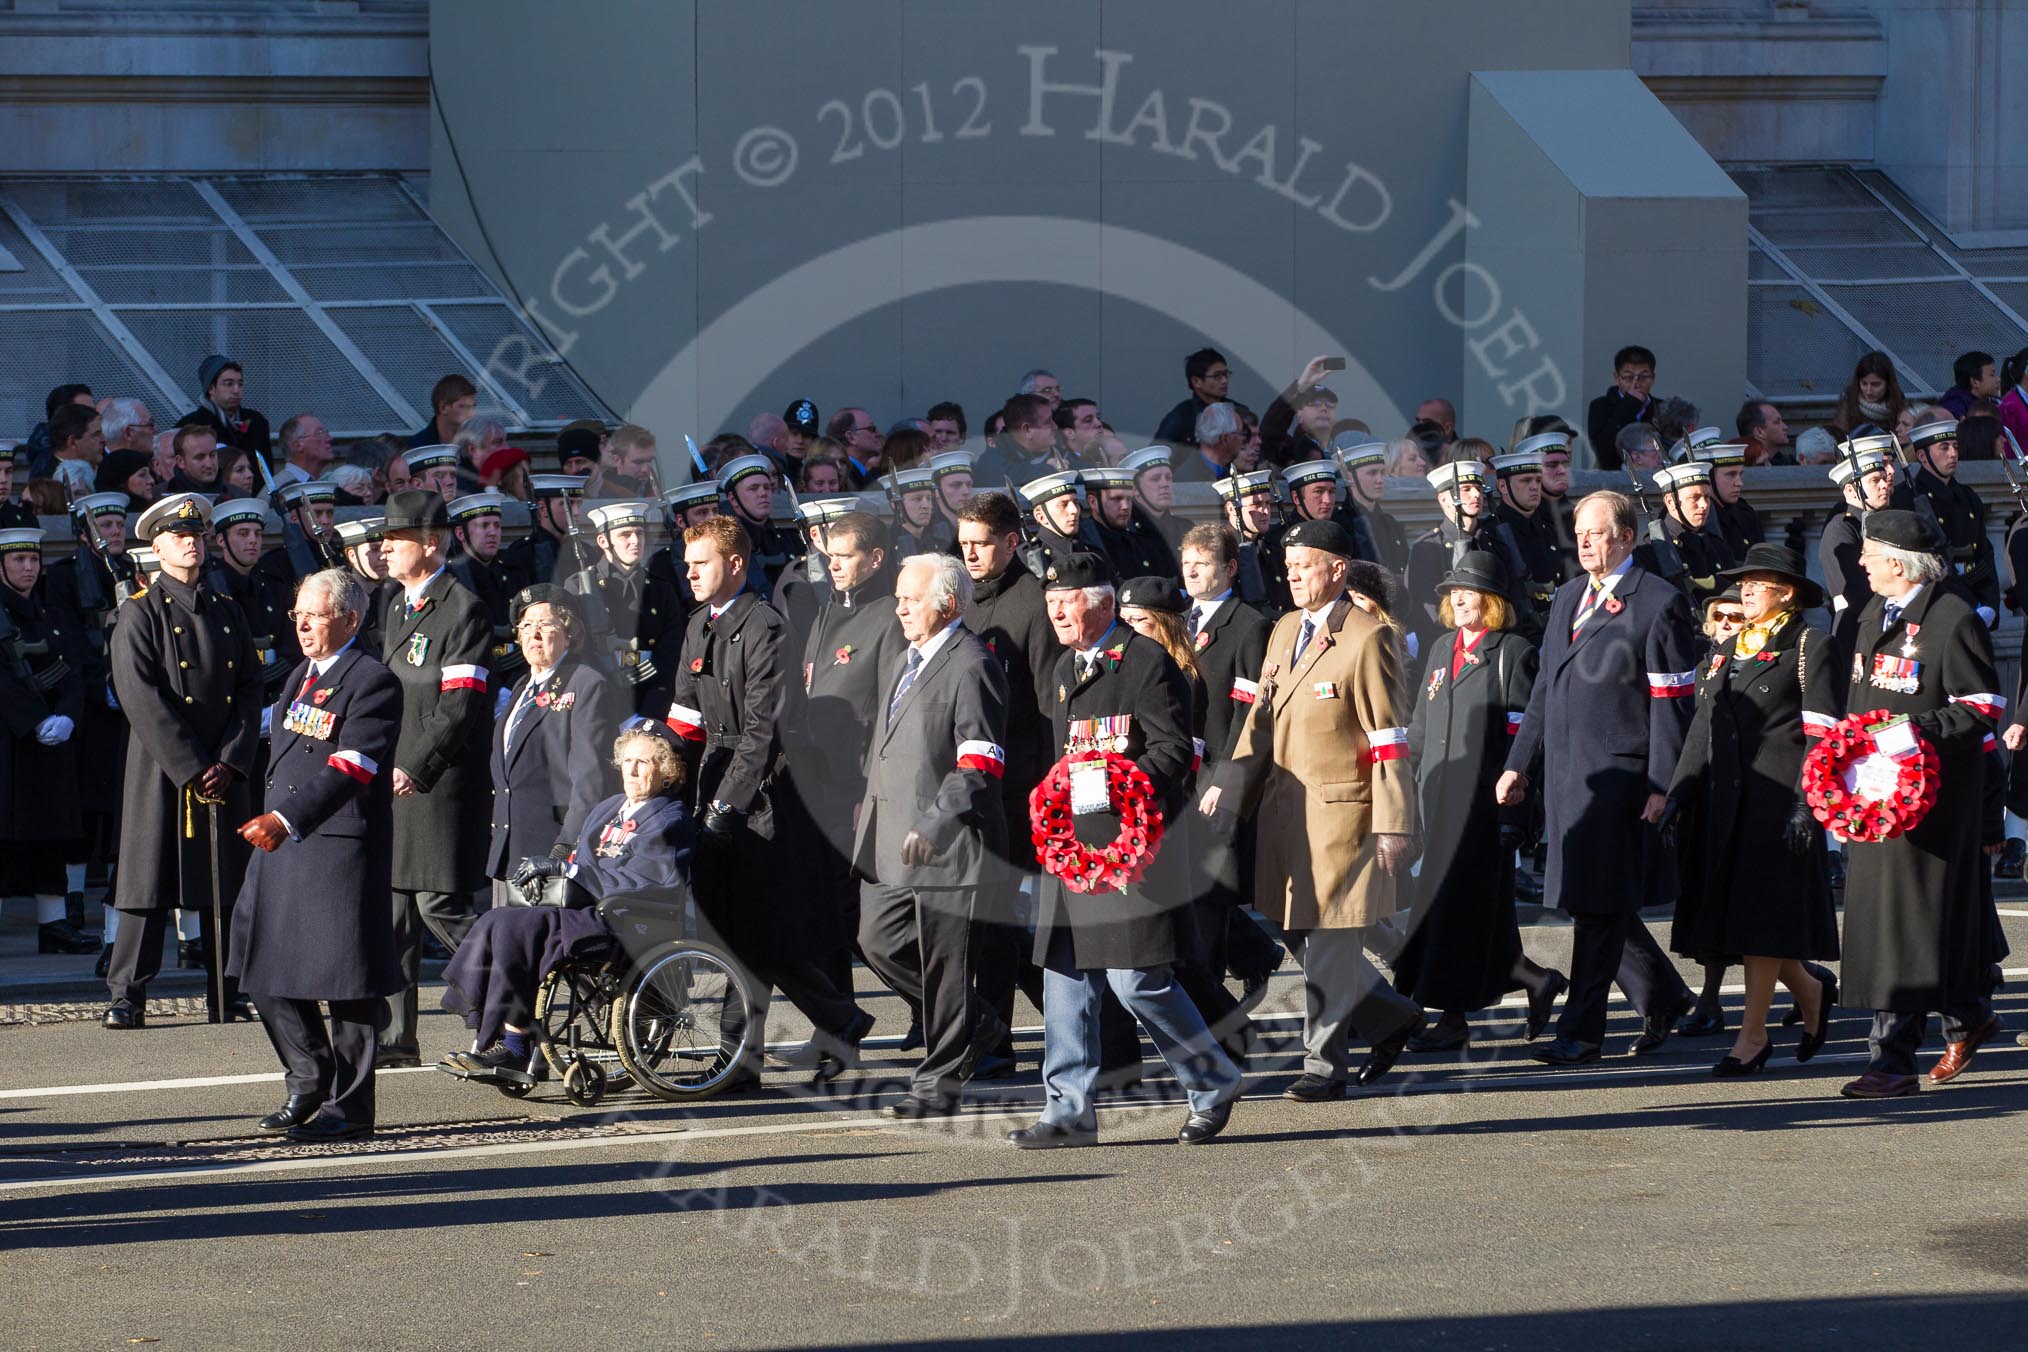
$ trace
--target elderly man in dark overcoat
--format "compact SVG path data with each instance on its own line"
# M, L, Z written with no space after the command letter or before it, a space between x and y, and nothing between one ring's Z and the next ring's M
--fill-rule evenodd
M402 722L391 775L394 804L393 900L396 941L408 985L395 1001L379 1053L381 1066L418 1065L416 989L424 923L453 951L475 921L471 894L484 883L490 819L489 741L493 723L489 668L493 629L484 607L445 567L450 534L446 505L439 494L425 489L397 491L389 500L381 558L392 585L382 592L380 616L384 663L403 687Z
M111 1002L103 1023L110 1029L136 1029L144 1024L147 983L159 972L164 929L171 909L199 911L209 930L212 910L229 907L244 874L247 852L231 828L252 809L248 783L258 749L262 700L261 671L247 621L237 604L200 584L211 507L200 494L181 494L159 501L139 517L137 535L154 549L162 568L151 584L120 608L109 655L113 687L130 725L115 896L122 917L107 978ZM225 1018L237 1002L228 990L225 1010L213 1009L213 1018ZM219 982L207 986L214 1005ZM222 947L212 935L211 954Z
M1987 863L1981 848L1984 746L2005 709L1985 622L1966 593L1950 582L1945 542L1917 512L1888 508L1867 517L1860 559L1874 593L1858 621L1847 705L1853 711L1882 710L1905 719L1874 731L1878 751L1896 760L1922 754L1917 739L1934 747L1940 760L1936 802L1916 825L1886 842L1849 844L1841 989L1847 1004L1876 1009L1867 1071L1841 1090L1849 1098L1887 1098L1918 1092L1916 1061L1931 1010L1941 1012L1946 1050L1926 1078L1938 1085L1958 1077L2000 1026L1991 1003L1994 965L2008 952L1983 881Z
M272 741L261 814L241 824L238 834L257 849L234 911L230 971L251 996L285 1071L287 1102L259 1122L260 1129L311 1142L371 1135L375 1121L374 1072L378 1034L388 1019L386 999L405 985L395 949L392 909L393 810L392 772L403 697L401 684L382 663L353 644L366 608L366 589L348 570L313 573L298 590L292 616L303 659L289 674L271 715ZM320 1016L318 1001L329 1003L329 1032Z
M1561 1066L1600 1057L1610 988L1616 981L1645 1022L1633 1053L1658 1049L1693 1002L1689 989L1640 919L1660 841L1657 828L1695 704L1695 641L1689 604L1681 591L1633 562L1636 516L1632 502L1618 493L1596 492L1581 501L1575 517L1582 576L1560 586L1549 610L1538 675L1494 795L1504 806L1521 803L1535 782L1543 795L1547 852L1545 899L1572 916L1574 928L1570 985L1554 1041L1534 1048L1534 1059Z
M1045 876L1033 955L1044 971L1044 1108L1037 1122L1009 1134L1010 1143L1028 1149L1096 1144L1098 1134L1093 1093L1101 1065L1100 1011L1107 988L1143 1026L1187 1094L1190 1112L1177 1138L1183 1145L1205 1142L1222 1132L1240 1090L1242 1076L1176 978L1176 965L1190 956L1196 944L1190 899L1190 844L1184 813L1194 756L1189 685L1159 643L1139 635L1118 619L1114 578L1109 563L1093 553L1075 553L1062 562L1045 588L1051 623L1066 651L1059 657L1051 689L1042 692L1060 754L1107 750L1133 761L1147 775L1166 834L1140 882L1075 894L1055 876ZM1071 794L1081 840L1099 844L1119 830L1119 814L1099 776L1096 797L1085 802L1075 777Z

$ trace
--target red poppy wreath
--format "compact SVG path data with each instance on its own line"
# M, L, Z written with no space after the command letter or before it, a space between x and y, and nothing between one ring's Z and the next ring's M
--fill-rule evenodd
M1813 815L1841 842L1878 843L1893 839L1920 823L1935 803L1941 763L1935 747L1909 727L1905 734L1889 739L1899 745L1884 750L1874 734L1893 719L1885 709L1850 715L1833 726L1809 751L1803 769L1802 786Z
M1041 868L1079 894L1122 890L1140 880L1159 849L1164 829L1161 811L1153 802L1153 785L1147 774L1131 759L1108 750L1068 754L1057 762L1030 794L1031 836ZM1120 829L1112 841L1102 846L1087 845L1077 837L1072 806L1071 766L1089 762L1104 762L1110 805L1120 818Z

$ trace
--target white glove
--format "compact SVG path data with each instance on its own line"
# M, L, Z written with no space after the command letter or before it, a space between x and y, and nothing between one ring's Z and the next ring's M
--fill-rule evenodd
M74 721L66 716L53 715L44 719L37 727L35 735L39 743L46 746L54 746L62 744L70 738L74 730Z

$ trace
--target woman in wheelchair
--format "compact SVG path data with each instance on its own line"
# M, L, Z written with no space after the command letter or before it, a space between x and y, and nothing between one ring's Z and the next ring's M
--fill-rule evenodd
M446 966L443 1009L460 1014L475 1033L474 1050L451 1053L439 1067L458 1076L496 1084L533 1082L528 1070L536 1043L531 1031L536 991L544 973L583 939L609 932L596 903L611 896L674 891L688 883L696 830L679 797L684 773L672 733L661 723L641 720L621 730L612 745L624 792L598 803L586 817L575 850L567 861L544 856L521 859L512 881L529 904L497 906L483 914Z

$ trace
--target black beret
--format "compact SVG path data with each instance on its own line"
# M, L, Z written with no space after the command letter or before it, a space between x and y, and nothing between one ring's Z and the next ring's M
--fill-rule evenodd
M1080 551L1054 563L1054 576L1045 584L1045 590L1072 590L1115 585L1116 576L1110 562L1105 558L1092 552Z
M556 448L560 465L575 456L596 460L599 454L600 434L591 428L569 427L560 432L556 440Z
M528 609L536 605L548 605L554 608L568 611L574 617L582 618L577 599L563 587L552 584L535 584L519 590L512 599L510 611L517 624Z
M446 503L440 494L432 490L420 489L404 489L393 494L387 499L385 531L449 528L449 521Z
M1895 548L1922 553L1937 553L1944 547L1926 520L1914 511L1901 509L1882 509L1868 514L1864 526L1864 537Z
M1356 557L1356 549L1347 531L1334 520L1303 520L1290 527L1284 534L1282 540L1282 548L1301 547L1318 549L1349 559Z
M1171 578L1159 576L1144 576L1128 580L1121 588L1119 594L1120 605L1181 615L1186 613L1189 607L1188 599L1179 584Z

